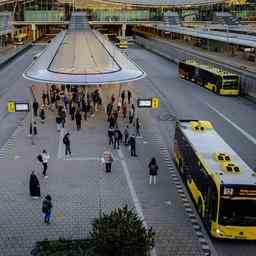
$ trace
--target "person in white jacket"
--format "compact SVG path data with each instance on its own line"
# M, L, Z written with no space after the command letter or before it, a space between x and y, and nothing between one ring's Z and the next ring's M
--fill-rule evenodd
M46 178L48 178L48 175L47 177L46 172L48 168L48 161L50 158L50 157L46 150L43 150L42 152L42 156L43 172L43 176Z

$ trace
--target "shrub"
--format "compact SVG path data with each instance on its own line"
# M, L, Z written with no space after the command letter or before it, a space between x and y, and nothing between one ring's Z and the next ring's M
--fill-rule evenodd
M101 217L93 221L92 226L91 239L92 245L96 254L102 256L148 256L150 248L154 247L154 238L155 234L152 230L152 228L146 229L143 224L143 221L139 218L137 214L131 210L130 211L126 205L125 207L116 209L112 211L109 215L105 214Z

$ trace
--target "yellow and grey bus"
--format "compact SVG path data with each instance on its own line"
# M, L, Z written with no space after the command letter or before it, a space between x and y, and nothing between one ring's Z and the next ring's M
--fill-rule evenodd
M256 240L256 174L221 137L215 130L209 121L193 120L179 120L176 125L174 142L172 148L172 156L197 208L198 211L207 229L212 236L218 238L233 239Z
M181 78L187 79L220 95L239 95L240 89L240 79L239 75L230 72L226 70L211 66L201 63L193 59L187 59L180 62L178 67L178 71Z

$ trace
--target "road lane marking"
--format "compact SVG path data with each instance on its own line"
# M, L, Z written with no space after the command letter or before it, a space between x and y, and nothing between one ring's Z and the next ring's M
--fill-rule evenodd
M116 151L118 151L118 154L121 160L121 164L123 168L124 172L127 182L132 198L137 212L143 223L146 228L148 228L148 226L145 220L145 219L141 205L134 187L133 184L128 167L121 149ZM151 256L157 256L155 248L153 248L150 253Z
M209 104L207 104L209 108L215 112L219 115L229 123L240 132L249 140L256 145L256 139L251 135L241 128L236 124L233 122L227 117L212 106Z

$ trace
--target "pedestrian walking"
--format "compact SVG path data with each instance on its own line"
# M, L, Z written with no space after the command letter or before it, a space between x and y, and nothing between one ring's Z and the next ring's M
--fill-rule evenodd
M109 122L109 119L112 113L113 105L112 103L108 103L106 110L108 120Z
M122 104L123 105L124 104L125 96L125 90L123 90L121 94Z
M114 131L114 149L119 149L120 143L120 136L118 127L116 127Z
M136 136L140 136L140 129L141 125L138 116L135 121L135 122Z
M121 101L119 99L117 106L117 112L119 113L121 109L122 105Z
M109 119L109 126L113 128L115 127L116 121L113 114L112 113Z
M35 99L32 106L33 106L33 113L36 118L38 116L38 112L39 104L36 99Z
M106 150L103 154L103 158L105 165L107 174L109 172L111 172L112 164L113 160L113 156L111 151L109 147L108 150Z
M40 117L42 125L45 121L45 117L46 119L45 113L44 106L41 106L40 113L39 115Z
M132 95L132 94L130 90L127 91L128 99L128 103L130 106Z
M109 144L110 145L114 144L114 128L110 126L108 130Z
M81 128L81 123L82 117L78 109L75 115L76 122L77 128L77 130L78 132Z
M30 126L30 128L29 133L31 137L32 135L32 133L33 131L33 135L37 135L38 134L37 129L37 124L35 120L33 123L33 126L31 121Z
M48 177L46 174L46 172L48 168L48 161L50 158L50 156L45 149L44 151L43 149L42 154L42 159L43 171L43 175L45 178L49 178Z
M129 110L129 123L132 124L134 116L134 112L132 108L130 109Z
M71 120L74 121L75 117L76 108L73 103L70 108L70 112Z
M63 138L63 142L65 146L65 156L69 155L67 154L71 155L71 151L70 144L71 144L70 139L70 133L66 133Z
M64 106L60 106L59 108L59 112L58 110L59 114L60 118L61 116L61 120L62 128L66 127L65 126L66 116L66 109L62 107Z
M127 146L128 145L129 133L129 126L127 125L124 131L124 145Z
M67 95L65 94L63 98L64 105L66 110L68 109L69 99Z
M136 139L135 134L132 134L132 135L129 140L129 141L131 156L136 157L137 157L136 150Z
M149 184L151 184L153 179L153 183L155 184L156 184L156 177L158 174L158 170L159 168L156 161L155 157L153 157L150 162L148 166L149 170Z
M42 100L44 107L46 105L47 93L46 95L45 91L43 91L42 96Z
M40 197L41 195L40 190L40 186L37 176L35 175L35 171L32 171L32 172L30 176L29 185L30 194L32 198L36 199Z
M51 212L53 206L52 203L52 199L50 195L47 195L43 201L42 204L42 211L44 215L44 222L48 224L50 224Z
M82 102L81 110L83 114L83 116L85 121L87 121L87 105L83 97Z

